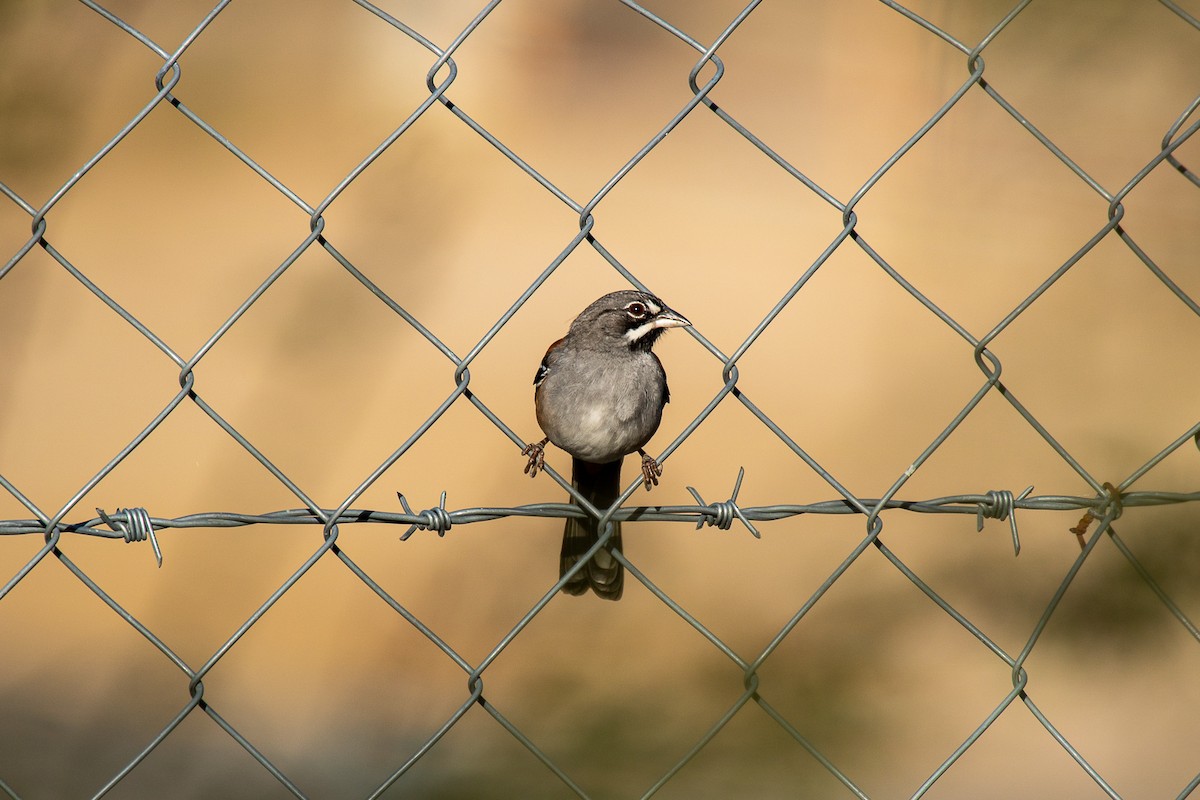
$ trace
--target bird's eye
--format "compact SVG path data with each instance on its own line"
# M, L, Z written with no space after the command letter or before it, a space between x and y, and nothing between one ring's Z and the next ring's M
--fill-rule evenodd
M631 302L626 308L631 317L640 318L646 316L646 309L645 305L639 302Z

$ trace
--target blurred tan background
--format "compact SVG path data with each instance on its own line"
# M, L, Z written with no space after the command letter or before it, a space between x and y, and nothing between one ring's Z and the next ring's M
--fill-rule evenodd
M334 509L454 390L453 365L319 248L309 248L196 367L196 391L321 506ZM466 674L331 556L326 556L227 653L205 679L205 699L312 798L363 798L404 762L467 699ZM308 235L308 216L165 102L50 210L46 241L186 359ZM844 574L760 670L762 696L871 797L908 797L1011 690L1009 669L871 548ZM969 348L849 241L837 250L739 363L741 389L844 486L866 499L883 494L984 383ZM327 209L325 235L352 263L462 356L579 232L576 215L441 106L432 107ZM638 584L617 604L557 596L484 672L485 697L594 798L641 796L742 693L741 670ZM1106 204L976 86L857 206L859 233L899 272L977 337L985 334L1106 223ZM349 2L233 2L184 54L176 97L313 206L425 100L429 51ZM731 353L841 230L841 216L706 109L697 109L596 207L596 239L726 353ZM446 96L577 202L587 202L687 101L695 51L619 3L505 1L454 54L459 73ZM764 3L719 50L727 71L711 98L825 190L845 202L967 79L966 57L882 3ZM1197 422L1199 321L1111 234L993 342L1008 388L1095 478L1118 483ZM187 678L51 556L0 600L0 778L23 798L91 797L187 703ZM52 516L174 397L179 369L37 246L0 281L0 474ZM1200 648L1107 539L1093 551L1029 659L1030 697L1116 791L1130 797L1175 797L1200 770ZM1034 2L984 51L987 81L1108 191L1115 192L1157 154L1165 132L1200 91L1200 32L1158 2ZM0 6L0 182L38 208L151 98L160 58L82 4L11 0ZM667 523L630 523L624 538L633 563L742 657L752 661L865 535L864 518L807 515L726 532ZM196 669L322 544L317 525L160 531L165 564L157 571L148 546L67 534L61 551ZM338 543L371 577L469 662L479 663L554 582L561 520L511 518L398 540L403 527L345 524ZM1079 551L1070 532L1080 513L1021 511L1018 559L1005 522L886 512L883 542L1010 655L1018 654ZM300 508L301 502L199 409L187 401L65 516L80 523L102 509L142 505L155 517ZM446 490L449 509L561 501L565 493L548 478L527 479L516 446L462 399L353 505L398 512L397 489L426 509ZM629 504L692 505L689 484L711 501L725 499L743 465L742 506L835 500L835 491L730 397L666 462L662 485ZM898 494L908 500L1000 490L1087 496L1092 491L999 395L990 394ZM538 440L530 382L543 352L582 307L624 280L587 244L575 250L471 365L471 390L526 440ZM842 797L850 794L758 707L750 703L657 797ZM570 791L478 706L386 795L428 798L566 797ZM929 797L1102 797L1102 792L1018 701L930 791ZM198 710L109 797L268 798L288 792ZM1127 196L1124 229L1191 298L1200 297L1200 190L1165 164ZM1200 616L1195 508L1128 509L1117 530L1184 614ZM721 389L721 364L684 332L659 344L673 396L652 451L665 448ZM172 52L211 8L207 2L121 2L105 7ZM971 46L1010 10L1007 3L922 1L907 6ZM401 3L381 6L443 47L480 11L476 3ZM705 44L740 11L736 1L649 3L649 8ZM1133 488L1196 492L1200 454L1188 443ZM32 534L0 538L0 581L9 581L44 544ZM29 238L29 215L0 199L0 250L7 261ZM18 499L0 490L0 519L32 518ZM1195 169L1200 148L1192 139L1176 155Z

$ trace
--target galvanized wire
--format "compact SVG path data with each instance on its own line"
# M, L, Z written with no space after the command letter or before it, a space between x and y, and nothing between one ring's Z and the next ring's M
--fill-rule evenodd
M911 794L922 797L1003 714L1023 706L1105 795L1121 796L1028 694L1027 660L1080 569L1100 541L1111 542L1189 636L1200 644L1200 630L1117 533L1114 525L1126 509L1200 502L1200 493L1130 489L1165 459L1200 436L1200 421L1185 430L1122 480L1108 483L1091 473L1001 379L1004 364L988 346L1103 240L1116 238L1191 312L1200 317L1200 307L1121 225L1126 196L1164 162L1197 187L1197 176L1177 154L1200 128L1198 96L1164 133L1158 150L1115 191L1093 177L987 80L984 52L1032 3L1018 2L976 43L961 41L898 2L880 2L962 57L966 75L940 106L844 200L822 187L711 98L727 71L718 51L760 4L749 2L709 41L701 41L645 6L621 0L634 13L697 52L686 80L690 92L653 135L589 198L572 198L449 97L460 70L453 56L502 1L488 2L444 47L367 0L354 0L359 7L430 54L425 98L316 204L308 203L175 95L182 76L181 58L231 2L218 2L172 50L92 0L80 2L160 59L153 97L39 206L0 182L0 191L30 218L31 234L0 270L1 281L39 246L75 280L178 367L178 392L59 508L42 509L1 473L0 485L31 513L29 518L0 520L0 535L43 536L45 544L0 587L0 601L40 565L55 559L170 661L186 680L189 699L94 795L100 798L122 782L192 714L205 714L295 797L308 795L217 710L205 692L204 679L266 613L323 558L335 558L465 674L467 690L455 710L369 794L375 798L387 792L477 704L576 795L587 798L587 789L487 698L484 673L552 600L568 577L559 580L475 662L465 657L387 591L337 544L341 525L401 525L404 540L422 530L444 535L453 527L516 517L596 517L601 521L662 521L728 529L738 524L757 537L755 524L806 515L858 515L864 519L863 538L758 653L740 654L619 552L613 554L632 575L742 673L744 690L642 794L648 798L665 786L737 715L756 705L853 796L866 798L849 765L836 765L770 699L758 671L861 554L872 548L1011 672L1011 688L998 697L994 708ZM835 499L744 507L736 503L743 476L739 473L727 500L709 503L693 488L696 505L624 507L641 482L632 482L610 509L593 508L552 467L545 470L575 501L503 507L451 508L444 492L438 504L418 511L401 495L401 511L355 508L354 504L456 404L465 401L520 449L526 441L471 388L470 365L573 252L589 246L633 286L648 288L595 235L595 210L689 115L711 113L804 188L841 214L841 228L731 353L725 353L695 327L687 330L713 359L722 385L657 458L663 463L727 401L736 401L834 491ZM324 249L352 277L450 362L454 387L408 437L333 508L322 507L198 392L194 372L215 346L308 250ZM309 228L292 250L191 355L179 353L54 247L50 211L156 109L171 107L309 217ZM805 449L739 386L738 363L836 251L855 246L956 337L981 374L972 396L880 497L859 497ZM469 349L460 355L325 238L325 210L422 117L436 107L442 108L578 217L578 231ZM982 93L1108 205L1106 217L1083 243L984 335L978 337L905 278L858 230L858 205L883 178L970 93ZM322 544L197 667L188 663L63 552L59 545L75 535L151 544L161 563L158 532L183 528L227 528L254 525L321 525ZM1008 523L1015 553L1021 549L1017 512L1084 511L1078 534L1082 549L1018 653L1011 654L936 591L884 543L885 516L897 513L974 515L981 530L989 519ZM167 519L137 506L82 517L75 506L186 402L201 411L300 501L300 508L253 514L205 510ZM1040 495L1001 487L979 487L944 497L901 499L906 483L990 394L1003 398L1093 492L1087 496ZM1159 0L1185 24L1200 30L1200 22L1174 2ZM1185 798L1200 785L1200 773L1177 794ZM14 798L21 795L0 777L0 790Z

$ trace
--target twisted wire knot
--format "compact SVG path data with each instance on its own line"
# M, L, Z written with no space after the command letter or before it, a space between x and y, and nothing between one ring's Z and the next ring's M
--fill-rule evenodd
M722 530L730 530L738 509L733 500L719 501L707 505L715 514L710 517L705 517L704 521L711 526L715 526Z
M1012 492L1007 490L987 491L985 499L978 504L977 523L977 530L982 531L984 524L984 519L993 519L1005 521L1013 511L1015 498Z
M1097 518L1101 518L1111 512L1113 520L1118 519L1123 513L1123 496L1119 489L1109 482L1105 482L1102 486L1104 493L1103 497L1104 499L1103 505L1098 508Z
M110 517L101 508L96 509L100 519L113 530L121 533L126 543L139 542L149 540L152 545L158 567L162 567L162 554L156 537L154 525L150 516L145 508L139 507L124 509L118 508L114 515Z
M1113 521L1123 514L1123 499L1120 490L1109 482L1105 482L1102 486L1103 493L1096 507L1088 509L1074 528L1068 530L1076 535L1081 551L1086 550L1086 541L1085 536L1090 525L1093 520L1102 519L1111 512Z
M744 468L740 468L730 500L713 503L706 503L696 489L690 486L686 487L699 505L707 508L701 514L696 526L697 531L705 525L715 526L723 530L730 530L734 519L740 520L756 538L761 538L761 534L757 530L744 515L736 503L736 499L740 489L744 475Z
M443 491L440 498L439 506L416 513L412 510L403 494L397 491L397 495L406 513L419 519L400 537L401 541L405 541L417 530L435 530L439 537L444 537L445 533L452 527L452 519L446 509L447 492Z
M977 505L977 531L983 531L985 519L1008 520L1010 527L1014 549L1014 556L1019 555L1020 549L1019 533L1015 516L1015 502L1023 500L1034 490L1031 484L1016 497L1009 490L988 491Z

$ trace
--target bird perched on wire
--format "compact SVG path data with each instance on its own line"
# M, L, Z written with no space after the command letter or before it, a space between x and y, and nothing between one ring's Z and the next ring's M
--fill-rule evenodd
M571 324L566 336L550 346L534 378L536 418L547 438L522 450L530 458L524 470L533 477L543 465L545 443L550 442L572 455L572 484L582 497L602 513L621 495L620 471L624 455L641 453L643 478L647 490L658 483L662 468L642 449L658 428L669 393L664 368L651 348L666 328L689 326L690 321L647 292L625 290L607 294L586 307ZM610 552L621 549L620 523L614 522L612 535L602 549L562 587L565 592L578 596L590 589L603 599L618 600L622 595L624 570ZM567 518L560 559L560 578L567 573L596 542L601 534L597 519L589 515L583 519Z

